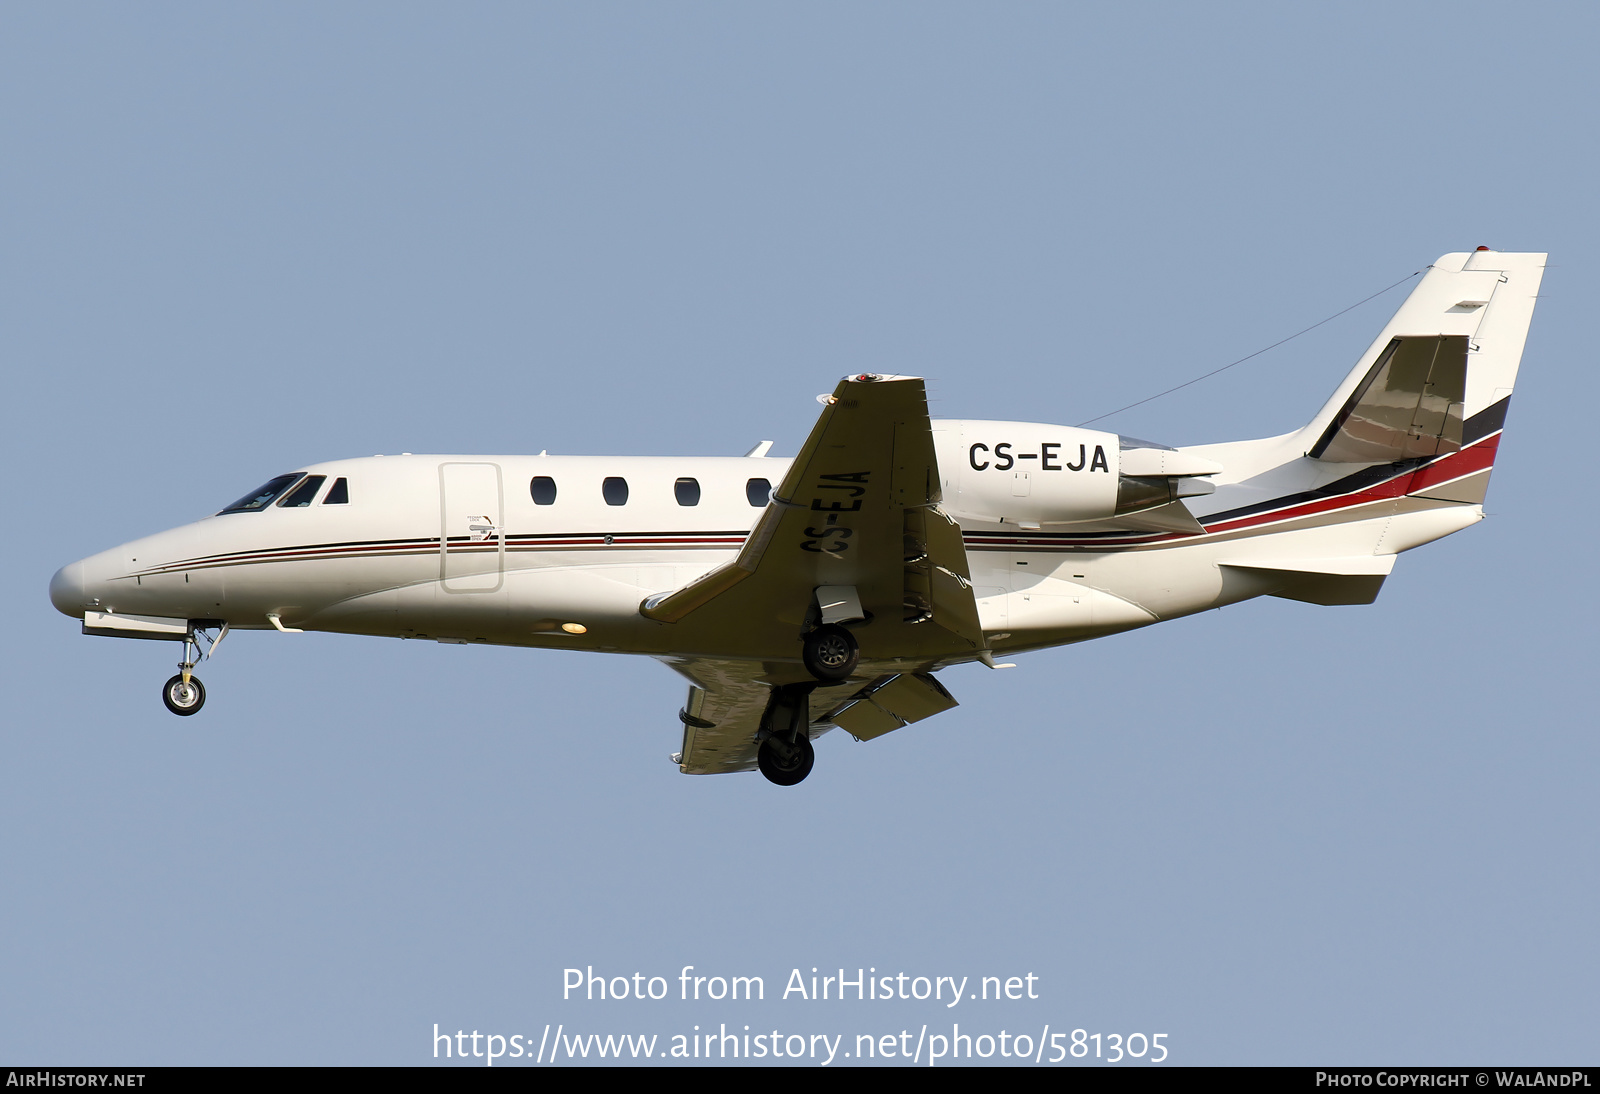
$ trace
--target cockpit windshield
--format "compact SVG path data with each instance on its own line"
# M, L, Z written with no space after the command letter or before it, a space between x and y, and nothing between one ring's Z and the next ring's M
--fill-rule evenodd
M309 507L327 477L322 475L310 475L292 491L283 497L278 503L279 507L288 508L300 508Z
M302 477L299 472L275 477L258 489L247 495L220 511L219 515L228 513L260 511L268 506L287 489Z

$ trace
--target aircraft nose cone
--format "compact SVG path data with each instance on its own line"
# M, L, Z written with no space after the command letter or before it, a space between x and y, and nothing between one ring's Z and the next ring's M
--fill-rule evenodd
M49 589L51 601L58 611L75 618L82 618L85 608L85 598L84 567L81 561L62 567L51 579Z

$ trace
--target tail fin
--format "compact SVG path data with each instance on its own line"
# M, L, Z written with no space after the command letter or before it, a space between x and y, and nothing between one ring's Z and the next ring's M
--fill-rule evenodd
M1398 493L1455 502L1482 503L1547 257L1539 253L1502 253L1480 248L1477 252L1448 254L1434 263L1320 413L1297 435L1307 456L1330 464L1368 464L1417 460L1417 469Z
M1184 450L1220 462L1225 469L1205 511L1195 513L1208 534L1237 544L1218 566L1282 583L1268 594L1323 604L1369 603L1375 598L1398 553L1451 534L1481 519L1484 497L1544 268L1545 254L1481 251L1446 255L1433 264L1317 416L1301 430L1280 437Z

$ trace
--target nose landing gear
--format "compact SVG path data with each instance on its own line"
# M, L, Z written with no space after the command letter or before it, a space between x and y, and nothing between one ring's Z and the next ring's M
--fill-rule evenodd
M162 690L162 699L167 709L175 715L188 716L197 713L204 705L206 694L202 682L192 673L201 650L194 633L183 638L183 660L178 665L180 672L165 683ZM208 660L227 633L229 627L224 623L215 639L210 640L210 646L205 655Z

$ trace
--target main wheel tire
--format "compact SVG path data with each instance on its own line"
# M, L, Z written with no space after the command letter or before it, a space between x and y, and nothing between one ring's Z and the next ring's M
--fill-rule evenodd
M810 740L802 734L793 745L776 737L763 741L758 751L758 765L761 772L772 783L782 786L796 785L805 779L814 765L814 749Z
M205 688L197 677L191 675L186 685L180 673L168 680L163 689L162 695L164 703L169 711L180 716L188 716L197 713L205 703Z
M805 636L803 646L803 657L806 669L819 681L836 681L846 679L855 671L859 661L859 647L852 634L841 626L829 624L817 628Z

